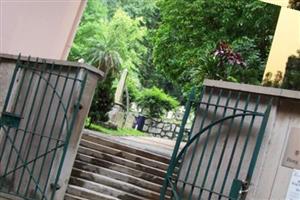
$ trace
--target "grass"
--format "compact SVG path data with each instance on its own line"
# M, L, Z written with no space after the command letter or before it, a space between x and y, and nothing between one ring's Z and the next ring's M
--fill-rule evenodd
M89 126L91 127L85 127L88 129L100 132L106 134L116 136L145 136L145 133L142 132L134 129L122 128L120 128L116 130L106 128L100 125L94 124L93 123Z

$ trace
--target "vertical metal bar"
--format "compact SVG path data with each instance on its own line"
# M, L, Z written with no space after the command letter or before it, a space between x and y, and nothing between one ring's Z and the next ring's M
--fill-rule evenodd
M206 108L205 110L202 118L203 118L199 129L201 130L203 128L207 114L208 114L209 106L211 105L209 105L211 101L211 99L213 95L214 88L210 88L210 90L209 95L207 103ZM191 167L193 160L193 159L195 155L195 147L192 152L192 156L189 163L189 168ZM185 187L186 183L183 183L183 186L179 194L181 198L181 194L183 194ZM196 141L194 146L196 147L198 145L199 139L198 137L197 141ZM190 171L189 169L188 172L186 173L188 173L185 177L185 179L187 179L189 175L189 171ZM200 100L199 106L199 110L200 112L201 102ZM204 90L202 96L207 91L205 90ZM181 169L180 168L179 174L181 173ZM184 154L185 155L188 149L187 149ZM183 159L185 159L184 157ZM196 116L195 117L196 119ZM183 165L183 162L182 163ZM193 188L192 189L193 191Z
M13 75L13 77L10 84L10 88L6 98L6 100L3 111L5 112L7 108L9 100L11 96L12 90L15 83L16 75ZM4 153L8 137L10 136L6 135L10 132L10 128L8 127L3 145L3 147L1 153L0 160L1 162ZM16 101L17 102L18 102L20 94L21 88L23 87L23 83L25 75L25 71L24 74L22 76L20 84L20 88L17 94ZM21 66L21 60L20 62L21 53L18 58L14 74L17 73L17 72ZM27 65L29 65L29 64L30 56L27 62ZM15 112L16 107L13 107L13 112ZM16 70L17 68L18 70ZM22 116L22 113L21 114Z
M8 90L5 101L3 107L3 111L6 111L7 109L8 104L12 93L13 87L15 83L17 73L20 67L20 62L21 54L19 54L16 64L16 66L13 73L9 88L8 89ZM30 60L30 56L28 61L29 62Z
M87 73L85 70L85 75L82 83L81 84L81 88L80 93L75 106L75 110L73 114L72 115L71 123L67 130L68 130L66 138L66 141L63 149L63 153L59 166L57 174L55 179L54 186L55 186L58 184L59 178L61 174L64 162L69 144L72 133L73 128L76 120L77 115L79 111L81 101L85 87L87 80ZM50 199L53 200L55 195L55 190L54 188ZM72 95L73 94L69 95L72 96ZM75 80L76 82L76 79Z
M207 167L206 168L206 169L203 181L202 182L201 188L203 188L205 184L208 174L213 157L215 148L216 148L216 144L219 138L220 133L220 129L219 128L219 132L217 137L216 138L215 143L212 149L212 152L211 152ZM208 130L207 137L205 143L205 149L204 147L202 153L201 158L202 156L201 161L199 164L199 168L202 164L203 158L209 141L212 129L212 127ZM202 195L203 191L204 190L200 189L200 193L198 199L200 199ZM226 111L224 108L223 114L222 116L224 117L226 113ZM216 111L215 109L214 116L216 116L217 109ZM212 121L214 121L215 117L214 117ZM219 105L219 102L216 104ZM220 123L223 124L223 123L224 122ZM228 103L230 102L225 102Z
M20 149L21 152L22 150L25 139L26 133L28 131L30 122L33 115L33 111L35 106L35 102L38 95L39 90L41 81L42 80L43 72L42 70L41 70L35 91L34 95L33 96L32 105L31 105L29 113L27 122L24 129L24 133ZM22 170L20 177L19 183L17 187L17 191L16 193L18 194L21 187L25 171L25 168L29 166L26 165L26 163L24 163L25 165ZM29 143L30 143L28 147L28 152L26 152L26 157L24 161L27 162L28 157L31 150L31 146L33 141L34 135L33 135ZM14 168L18 167L17 166L17 162L15 166ZM46 65L45 60L43 64L44 65ZM29 175L31 175L30 172L31 171L28 171ZM30 89L30 88L31 87L27 88ZM34 71L33 72L34 74ZM19 159L19 156L18 157Z
M44 191L45 192L47 187L50 176L56 155L58 149L59 141L56 141L55 147L53 153L48 173L45 183L44 187ZM76 81L78 81L79 69L76 73L76 77L74 79L73 83L69 96L67 103L66 109L65 112L68 112L73 94L74 88L75 90ZM58 138L60 138L63 132L63 128L65 124L65 122L69 119L65 118L68 116L65 116L62 121L61 126L59 130ZM68 130L69 128L67 123L67 125L67 133L68 135ZM67 141L65 139L65 145ZM44 197L45 193L43 195ZM64 152L63 153L64 155ZM54 190L55 192L55 189Z
M29 92L30 91L29 88L28 88L26 92L25 98L23 103L21 111L21 115L23 115L23 114L26 104L28 98ZM17 129L15 132L15 134L12 142L11 143L12 146L16 145L15 144L15 143L17 136L19 130ZM15 169L17 165L19 160L20 154L20 152L15 152L17 153L17 157L15 163L15 167L14 167ZM4 171L4 175L6 174L10 163L10 161L9 160L6 166ZM21 146L19 150L20 151L21 151L24 140L25 134L24 134L21 141ZM29 83L29 87L30 87L32 83L33 78L33 74L31 74L30 82ZM11 158L11 155L13 151L13 148L11 148L8 158ZM29 66L30 60L30 56L28 59L27 66ZM19 90L18 92L20 92ZM8 135L7 137L9 137ZM1 156L3 156L2 154ZM25 77L25 74L24 75ZM1 158L2 160L2 157Z
M192 125L190 132L188 136L188 141L191 139L192 133L193 132L196 121L196 117L195 117L194 117ZM206 86L203 86L201 90L201 93L199 98L199 102L202 102L202 100L206 90ZM194 112L194 116L196 116L197 113L200 112L200 107L201 107L199 103L197 105L197 102L195 102L196 107L197 107L195 111Z
M191 186L191 190L189 196L191 196L194 191L195 187L195 183L199 174L199 170L201 166L208 141L210 130L209 130L205 143L202 149L202 153L199 161L197 167L196 174L193 180L193 184ZM199 130L201 131L205 123L206 117L209 111L210 104L213 93L214 88L211 88L210 91L209 97L204 114L202 122ZM185 182L186 182L190 172L191 168L196 152L197 147L199 143L201 135L197 139L193 148L192 156L190 160L188 171L188 172L185 178ZM219 93L215 107L212 118L212 121L214 121L216 117L219 102L220 102L223 91L222 88L219 92ZM183 194L185 188L183 187L181 191L180 195Z
M188 141L189 141L192 135L192 131L193 132L196 121L196 117L197 113L201 112L200 111L201 105L202 104L195 102L195 104L197 108L194 113L194 117L191 129L188 137ZM179 175L182 169L182 168L185 158L186 151L185 151L182 157L182 159L179 167L178 174ZM199 102L202 102L203 97L206 91L206 87L204 85L201 90L200 99L199 97ZM176 180L174 185L177 185L177 178Z
M68 80L69 74L71 69L70 68L72 67L69 67L65 79L61 93L61 97L57 96L57 97L62 99L59 99L59 102L56 109L53 121L51 128L49 132L50 133L48 141L45 150L45 154L48 150L50 145L52 135L54 131L54 129L57 119L60 107L61 107L63 97L66 87ZM43 169L45 165L47 155L45 155L42 160L41 167L40 166L40 171L37 177L37 182L39 185L43 170ZM38 185L37 185L34 192L33 191L33 196L35 196L38 189ZM56 91L57 87L53 88L53 93L58 92ZM44 193L46 189L45 188L47 187L44 187L44 189L42 193L42 195L44 195L43 192ZM47 125L47 121L45 121L45 126ZM49 170L50 171L51 171L50 167ZM58 78L59 80L59 77Z
M190 113L192 101L195 99L195 90L194 87L190 94L189 99L186 104L185 108L185 112L181 125L176 143L174 147L174 149L170 162L165 179L163 185L161 189L160 198L160 200L164 200L169 183L169 179L172 175L176 165L176 159L180 146L184 133L186 124Z
M42 110L42 109L44 105L45 98L48 90L49 84L51 80L52 73L51 73L54 69L54 63L52 63L50 70L50 72L46 81L46 85L43 94L40 96L42 97L39 109L37 113L37 117L36 118L37 120L33 129L32 133L35 134L36 130L38 126L38 121L39 121ZM38 156L40 149L40 148L44 134L44 131L43 131L39 134L41 134L38 144L34 158L35 158ZM33 177L31 175L30 177L25 192L25 196L27 196L31 181ZM38 160L34 160L31 170L33 174L34 173L36 162ZM25 160L29 159L28 158L29 154L30 151L28 151ZM50 101L52 102L54 96L54 92ZM47 119L48 115L49 117L49 112L45 115ZM44 125L46 125L47 120L45 120ZM56 84L57 86L58 80L58 79L57 77ZM46 71L48 69L45 69L45 73ZM33 141L32 139L31 143ZM49 108L48 111L50 110Z
M246 138L242 152L240 160L238 166L236 174L235 179L238 179L239 174L242 166L243 160L245 155L249 140L252 130L255 120L256 115L253 115L250 123ZM258 95L256 102L255 109L254 107L254 112L257 112L260 101L260 95Z
M252 177L255 167L258 157L260 149L264 136L265 130L267 126L268 120L272 106L273 98L271 98L269 102L268 106L266 110L265 115L263 119L261 128L260 128L253 154L251 159L248 171L246 180L249 184L251 181Z
M221 134L221 129L222 131L224 121L223 120L220 124L217 134L217 136L215 140L214 146L213 146L209 161L209 163L207 167L207 171L209 170L214 154L215 149L217 145L219 138ZM222 116L223 119L225 117L227 112L227 108L229 104L231 97L232 92L230 91L229 90L228 94L224 109ZM216 181L219 171L220 165L219 167L220 161L219 159L219 162L216 173L215 174L212 185L210 189L212 191L213 191ZM202 187L204 187L207 177L207 173L203 181ZM213 193L211 191L209 194L209 198L207 199L211 199L211 197ZM219 156L222 157L222 156L223 155Z
M233 148L231 152L230 158L228 164L225 174L225 176L222 184L220 193L223 193L227 180L231 166L234 156L236 147L238 142L243 125L243 124L245 117L246 116L242 116L240 123L240 124L236 138L234 144ZM250 92L249 94L248 92L247 98L246 100L244 109L244 113L246 113L251 96ZM221 198L220 196L219 198Z
M231 133L232 125L233 127L234 118L232 118L230 123L229 128L226 134L224 142L221 153L219 161L217 166L217 170L215 175L214 178L213 183L211 189L212 190L214 189L215 183L217 179L221 165L223 161L224 154L227 146L228 138L229 140L229 134ZM233 115L235 115L237 111L236 109L237 109L239 104L241 93L239 92L237 97L236 102L234 106ZM218 197L221 198L221 196Z

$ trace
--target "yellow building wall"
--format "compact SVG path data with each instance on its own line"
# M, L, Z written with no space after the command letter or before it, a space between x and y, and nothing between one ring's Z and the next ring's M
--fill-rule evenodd
M283 7L287 7L288 5L289 0L261 0L261 1L272 4L278 5Z
M276 72L280 71L284 73L286 68L286 64L289 56L293 55L297 55L297 50L300 49L300 12L295 10L289 9L284 6L281 10L276 30L273 41L265 71L265 73L272 72L274 79ZM272 0L263 0L270 2Z

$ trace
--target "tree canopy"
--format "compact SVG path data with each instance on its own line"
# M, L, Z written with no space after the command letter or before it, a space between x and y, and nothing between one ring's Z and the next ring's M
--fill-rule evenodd
M201 84L204 78L209 77L209 73L217 70L217 63L212 54L218 43L223 41L227 43L245 59L247 67L240 70L249 72L241 76L233 77L239 82L257 84L261 81L263 68L266 61L274 32L279 12L279 8L259 1L238 0L234 1L226 0L212 0L208 1L204 0L161 0L158 5L161 13L161 22L155 36L154 55L155 65L165 73L172 80L185 88L189 88L193 85L197 85Z
M82 58L87 62L107 72L107 79L97 87L96 96L98 100L94 100L92 110L101 110L101 120L105 119L104 114L110 109L113 100L114 84L118 77L118 72L126 67L129 71L127 83L130 97L134 101L138 101L144 90L156 94L160 92L164 92L176 98L182 102L191 88L201 86L205 78L215 79L254 84L261 84L263 71L267 59L279 13L279 7L264 3L258 0L250 1L244 0L122 0L89 0L68 59L77 61ZM95 119L99 113L92 113Z

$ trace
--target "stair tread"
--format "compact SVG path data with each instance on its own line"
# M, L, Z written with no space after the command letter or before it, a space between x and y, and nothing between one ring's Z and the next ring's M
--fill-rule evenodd
M67 190L67 194L66 194L65 198L69 196L72 197L79 197L79 199L77 200L101 200L119 200L118 198L112 197L89 189L74 185L69 185ZM87 196L88 198L88 199L86 198ZM83 196L80 196L81 195Z
M104 160L103 160L79 153L78 152L76 159L76 160L92 164L92 165L99 166L116 171L122 173L131 175L138 178L144 179L153 183L160 184L160 186L163 182L163 178L135 169L131 168L112 162Z
M112 155L135 162L150 166L155 168L163 170L167 170L168 166L168 165L159 161L152 159L147 158L133 153L127 152L129 150L122 150L111 147L104 145L96 143L96 141L90 141L83 139L82 139L80 143L81 146L88 148L108 154Z
M161 186L161 185L151 182L142 178L136 177L129 174L120 172L110 169L99 166L94 165L89 163L86 163L76 160L74 164L74 167L80 169L91 172L107 176L115 179L121 181L126 181L131 184L138 185L136 186L142 187L146 189L150 189L157 192L160 192Z
M93 190L94 192L101 193L105 195L114 197L121 200L147 200L147 198L138 196L133 194L131 194L121 190L105 185L91 181L84 179L71 176L70 181L71 184L74 185L80 186L88 189L89 190Z
M139 196L140 196L152 199L159 199L159 193L151 190L140 187L136 185L132 184L122 181L106 176L99 174L91 172L87 172L87 171L74 168L72 173L77 175L76 176L77 178L81 178L87 180L104 185L123 191L129 193Z
M113 162L133 168L152 174L153 174L160 177L164 177L166 172L166 170L163 170L159 169L149 166L129 160L112 155L108 154L98 151L88 148L80 146L78 150L78 152L83 154L91 156L99 159L106 160Z
M95 134L88 132L85 130L82 137L83 138L87 140L97 141L97 143L106 145L107 146L122 150L126 150L131 153L145 157L151 159L159 161L168 165L170 161L170 158L162 155L156 154L152 152L147 151L137 148L121 143L117 141L111 141L106 138L102 137L104 136L98 135L96 136Z

